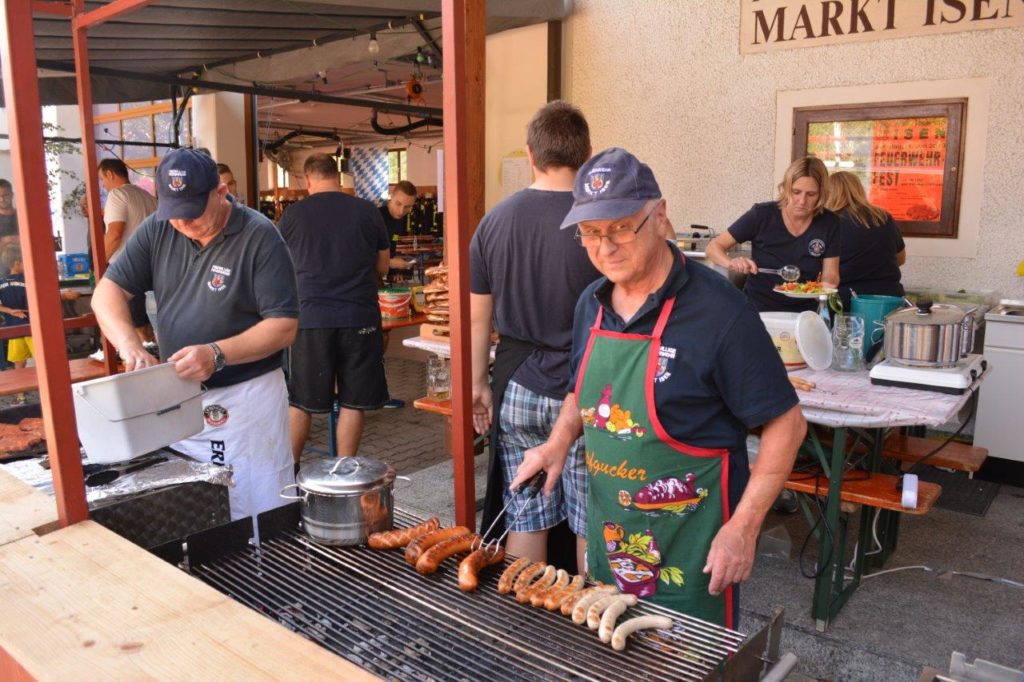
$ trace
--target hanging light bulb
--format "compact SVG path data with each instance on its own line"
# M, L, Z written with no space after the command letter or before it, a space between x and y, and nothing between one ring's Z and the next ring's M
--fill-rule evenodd
M380 51L380 46L377 40L375 32L370 32L370 39L368 45L368 52L372 55L376 56Z
M422 64L427 61L427 57L423 52L421 47L417 47L417 51L415 59L418 64Z

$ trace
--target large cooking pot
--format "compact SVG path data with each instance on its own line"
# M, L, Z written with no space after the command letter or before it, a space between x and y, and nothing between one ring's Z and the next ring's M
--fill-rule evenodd
M393 524L393 483L397 473L389 464L367 457L356 456L342 458L318 460L302 468L296 477L296 483L286 486L281 492L281 498L301 500L301 515L304 529L311 539L322 544L338 546L363 544L370 533L391 529ZM285 494L290 488L298 488L300 495Z
M920 367L946 367L955 365L971 351L974 339L974 310L965 312L957 306L937 304L928 299L920 299L916 305L891 312L885 319L884 346L887 359L897 364Z

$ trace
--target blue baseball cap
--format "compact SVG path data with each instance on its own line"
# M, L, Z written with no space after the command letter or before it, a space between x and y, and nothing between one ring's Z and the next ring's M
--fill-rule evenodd
M578 222L597 220L611 220L634 214L642 209L648 200L661 198L660 189L649 166L640 162L633 154L621 148L613 147L600 152L587 161L579 170L574 183L573 192L574 203L559 229L575 226Z
M158 220L183 219L195 219L202 215L208 204L210 192L220 185L220 178L215 161L207 154L191 149L178 149L168 152L162 159L157 170L156 186L158 197L158 205L156 216Z

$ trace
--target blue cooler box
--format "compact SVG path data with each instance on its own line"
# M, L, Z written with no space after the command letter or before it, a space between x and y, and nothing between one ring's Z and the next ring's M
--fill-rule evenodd
M91 264L88 255L84 253L71 253L67 254L63 254L59 257L64 266L64 276L71 277L81 275L88 275L91 270Z

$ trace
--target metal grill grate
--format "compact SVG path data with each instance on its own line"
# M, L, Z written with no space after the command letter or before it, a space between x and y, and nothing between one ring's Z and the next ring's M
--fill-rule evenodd
M501 570L491 568L482 577L479 591L466 595L457 586L457 561L450 560L433 576L421 576L408 566L399 551L375 551L360 547L336 548L320 546L295 529L264 541L260 549L248 548L191 568L191 573L215 588L371 672L392 680L592 680L653 679L702 680L712 675L726 658L737 651L745 637L739 633L645 603L628 611L621 619L644 613L671 615L675 623L670 631L647 631L631 638L625 652L616 652L599 640L596 633L556 613L519 604L508 595L498 595L496 586ZM396 510L396 526L413 525L421 520Z

